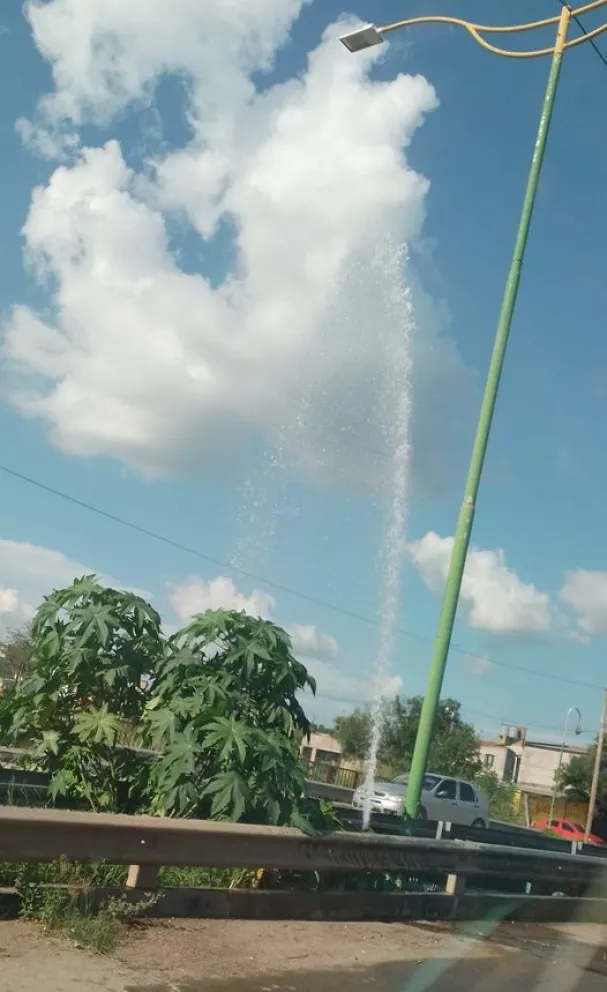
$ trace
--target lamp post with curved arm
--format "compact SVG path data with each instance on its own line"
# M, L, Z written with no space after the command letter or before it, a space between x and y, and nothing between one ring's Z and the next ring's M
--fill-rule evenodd
M582 733L581 723L581 713L578 707L570 707L566 714L562 739L557 767L555 774L548 823L549 828L553 819L560 776L564 752L566 745L570 719L573 713L577 713L577 722L574 731L577 736Z
M387 34L397 30L427 23L445 23L462 27L484 48L493 53L515 59L551 56L551 63L512 259L506 281L488 373L461 507L457 523L434 645L433 656L413 754L404 812L410 818L418 814L423 780L425 775L461 587L479 487L520 280L522 267L564 52L594 38L607 29L607 23L569 42L567 36L570 19L604 6L607 0L595 0L575 10L563 5L560 14L543 20L513 26L486 26L447 16L422 16L396 22L379 28L369 24L340 38L349 51L356 52L382 42ZM519 33L556 24L557 32L554 46L530 51L513 51L497 47L483 36L506 33Z

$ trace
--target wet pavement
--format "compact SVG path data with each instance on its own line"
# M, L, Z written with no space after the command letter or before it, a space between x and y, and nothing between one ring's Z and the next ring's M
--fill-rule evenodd
M127 985L124 992L319 992L463 992L531 992L535 990L556 992L607 992L607 950L588 941L578 941L548 927L508 924L498 928L489 935L470 932L463 941L456 940L452 954L435 956L415 961L391 962L363 967L278 972L220 979L206 978L146 985ZM488 953L479 952L477 939L482 941ZM444 927L437 926L436 933L444 940ZM468 953L474 944L475 954ZM431 924L426 930L432 932Z
M497 964L493 958L474 962L445 960L437 958L414 965L401 965L393 963L365 968L262 975L246 978L220 980L198 979L149 985L127 985L124 992L320 992L435 992L529 992L542 989L551 992L606 992L607 978L592 971L582 970L567 962L542 964L519 953L508 960Z
M112 956L94 955L65 940L47 936L41 928L15 921L0 924L0 992L85 992L313 992L549 992L607 992L607 926L542 927L537 925L481 924L464 929L451 925L357 924L191 920L154 922L130 932Z

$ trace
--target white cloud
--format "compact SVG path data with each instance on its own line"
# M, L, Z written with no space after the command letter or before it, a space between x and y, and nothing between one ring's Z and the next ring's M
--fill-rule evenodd
M560 599L577 613L579 626L582 638L607 634L607 572L595 570L576 569L565 572L565 581L559 593Z
M208 110L220 109L219 102L231 104L251 96L250 72L269 68L276 49L284 39L306 0L219 0L201 5L200 0L131 0L127 5L120 0L88 0L84 8L80 0L48 0L43 4L27 0L25 9L37 47L52 66L56 91L41 102L42 117L56 124L81 124L89 120L107 121L132 101L150 101L153 87L162 74L179 74L212 91Z
M373 681L372 677L364 673L356 675L346 669L345 664L307 657L302 659L311 675L317 680L317 695L320 699L333 702L335 712L340 712L349 707L366 705L378 695L392 698L402 690L402 678L397 675L386 676L378 683Z
M408 165L403 151L437 99L425 78L400 75L388 82L370 81L368 71L380 54L376 49L353 58L340 47L332 27L299 77L256 92L250 74L268 68L302 6L301 0L129 0L51 0L26 6L36 44L52 67L56 90L39 105L43 147L54 130L69 148L74 129L89 121L108 121L127 106L153 101L153 87L164 74L176 74L184 80L191 137L183 147L165 153L160 144L147 181L128 168L117 142L86 150L69 166L62 166L34 194L24 232L28 258L52 288L52 318L15 306L5 328L5 353L14 372L12 401L24 414L44 420L56 445L75 454L109 454L149 475L189 470L215 462L237 463L236 453L257 437L286 445L299 467L342 483L381 486L387 461L378 425L385 417L385 382L394 371L390 353L402 325L403 259L381 242L412 239L420 232L428 183ZM453 449L454 409L462 411L472 380L453 343L444 336L446 314L416 288L414 472L420 485L435 486ZM178 217L185 218L207 245L225 223L234 231L232 268L218 283L180 269L169 236Z
M20 117L15 124L15 128L27 148L43 158L51 160L62 160L67 159L79 149L79 142L77 136L73 134L62 134L39 126L35 126L28 120Z
M2 627L16 627L31 619L42 598L54 589L69 585L75 578L96 572L94 568L73 560L58 551L29 543L0 539L0 608ZM117 582L109 576L101 576L102 581L115 586Z
M14 612L18 604L18 595L16 589L4 588L0 588L0 613L7 613Z
M195 575L187 578L182 582L168 585L169 601L181 623L185 623L195 614L209 610L221 609L243 611L252 616L273 619L276 611L276 601L273 596L262 590L254 589L249 596L241 592L230 578L225 576L218 576L209 581ZM338 645L336 640L331 636L318 630L314 625L294 624L286 627L291 637L294 651L297 655L316 656L323 658L336 658L338 654Z
M0 588L0 614L8 616L15 622L26 620L32 615L33 610L29 604L22 602L17 590L12 588Z
M484 657L480 656L469 656L464 659L462 667L466 674L478 677L484 677L490 674L493 670L494 666L490 659Z
M328 718L346 707L367 704L377 693L392 697L402 689L402 679L398 676L385 677L379 685L375 684L369 674L353 675L351 669L338 659L339 650L337 641L331 636L321 632L313 625L290 624L286 628L292 639L294 651L317 682L317 700L311 702L309 694L305 694L306 708L315 713L321 713ZM191 576L182 582L168 586L169 600L181 623L186 623L194 614L209 609L224 609L241 610L251 615L275 619L276 603L274 598L262 590L255 590L248 596L241 592L230 578L221 575L209 581L199 576Z
M468 626L494 634L501 635L548 631L556 621L555 611L547 594L539 591L533 584L523 581L516 572L507 567L503 549L483 550L472 547L468 554L462 585L460 601L466 609ZM408 544L407 553L428 588L437 595L442 592L447 573L453 542L453 537L442 537L434 532L428 532L422 539Z
M208 581L196 576L191 576L183 582L169 586L169 600L181 622L186 622L192 616L203 611L221 609L243 611L251 615L269 618L273 612L276 604L273 597L261 590L254 590L249 597L240 592L229 577L220 576Z
M336 658L338 654L338 643L331 635L319 632L315 626L311 625L294 624L287 628L292 640L295 653L307 656L319 657Z

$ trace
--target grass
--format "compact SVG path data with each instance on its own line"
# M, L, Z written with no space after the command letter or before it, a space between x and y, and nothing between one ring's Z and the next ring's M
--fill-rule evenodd
M48 931L60 933L70 938L78 946L87 948L104 955L113 950L126 927L156 902L158 897L152 895L135 903L130 903L125 899L111 899L101 907L93 906L85 893L76 893L63 889L39 889L30 894L22 909L22 918L35 920Z
M159 886L197 887L204 888L256 888L259 872L249 869L231 869L184 867L162 867L159 872Z
M21 918L38 922L46 931L63 934L80 946L102 953L110 953L129 925L133 924L162 897L161 893L150 893L135 902L128 901L125 897L108 899L102 906L91 899L91 890L95 888L121 888L125 885L128 871L127 867L100 862L77 863L61 860L49 863L0 863L0 887L16 888L21 897ZM260 872L243 869L219 869L162 867L159 873L159 886L176 886L210 888L241 888L254 887L260 881Z
M126 883L127 869L123 866L110 865L103 862L73 863L63 860L46 864L20 863L0 863L0 886L15 887L21 896L21 917L41 924L47 931L61 933L73 940L79 946L86 947L100 953L107 953L113 949L125 928L155 904L161 896L152 892L134 903L124 898L111 898L104 905L94 904L89 893L92 888L121 887Z

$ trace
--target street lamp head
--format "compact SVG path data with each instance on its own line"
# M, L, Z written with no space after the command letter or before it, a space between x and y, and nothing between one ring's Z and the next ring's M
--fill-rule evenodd
M363 27L342 36L339 39L346 48L352 53L356 53L367 48L380 44L384 41L383 37L373 24L368 24Z
M575 735L578 736L582 733L582 724L581 726L582 717L579 708L575 707L572 707L568 710L566 723L568 724L570 716L575 713L577 717L577 721L574 730Z

